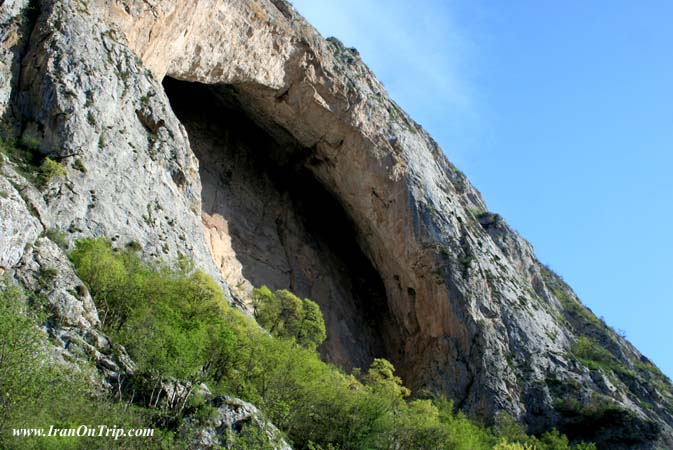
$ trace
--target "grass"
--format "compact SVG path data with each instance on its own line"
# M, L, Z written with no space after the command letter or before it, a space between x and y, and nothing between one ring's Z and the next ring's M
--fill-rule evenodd
M611 353L596 341L588 337L580 336L571 348L571 354L579 361L591 369L617 370L621 369L621 365Z
M59 162L43 155L38 150L40 145L39 141L34 138L25 137L18 142L0 138L0 152L4 154L14 165L17 172L30 182L36 186L42 188L58 178L62 178L66 176L67 172L64 166Z
M45 233L46 237L48 238L58 246L62 249L66 249L68 246L67 238L66 237L66 233L58 229L54 228L49 228Z
M606 325L587 308L579 302L571 297L571 295L561 288L555 288L552 292L562 305L566 314L577 320L586 324L601 328L607 328Z
M666 385L670 388L673 384L672 384L670 379L657 367L653 363L649 361L640 361L635 364L636 369L646 372L658 381Z
M545 283L562 305L566 317L581 335L572 347L569 355L591 369L597 370L612 371L623 379L636 379L642 382L650 382L667 393L672 387L670 380L653 364L649 360L639 361L632 361L635 371L628 368L625 362L619 360L603 345L599 341L615 341L619 335L603 321L571 295L568 288L559 276L546 266L542 272Z
M37 170L39 166L39 161L35 152L29 148L17 142L0 138L0 152L6 156L8 160L14 164L18 173L22 175L29 180L34 181L36 177Z
M83 173L87 173L87 170L84 164L80 158L78 158L73 161L73 168Z

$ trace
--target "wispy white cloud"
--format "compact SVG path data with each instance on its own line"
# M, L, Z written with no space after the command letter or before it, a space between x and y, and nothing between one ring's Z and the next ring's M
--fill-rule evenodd
M346 45L356 45L366 61L390 87L402 93L418 85L418 81L425 80L425 89L433 87L435 99L438 94L456 106L465 107L469 105L468 87L464 77L465 61L469 52L469 45L461 33L450 8L446 3L427 0L414 1L350 0L294 0L295 6L324 33L334 35L343 40Z
M476 52L466 33L458 24L456 15L457 3L440 0L313 0L293 0L295 6L323 35L339 37L345 45L357 47L365 61L385 85L392 98L433 134L453 159L460 164L465 155L464 149L471 147L471 140L479 121L478 104L473 82Z

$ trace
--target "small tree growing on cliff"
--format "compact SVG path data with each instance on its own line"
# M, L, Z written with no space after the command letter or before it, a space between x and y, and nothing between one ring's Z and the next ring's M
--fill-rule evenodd
M293 339L300 346L311 349L315 349L326 339L326 331L323 316L318 305L314 302L306 298L302 300L288 290L279 290L272 292L266 285L253 290L252 296L255 318L260 325L277 337Z
M297 334L297 340L298 344L304 347L314 349L324 342L326 338L326 329L322 313L317 303L306 298L302 300L303 312L302 319Z

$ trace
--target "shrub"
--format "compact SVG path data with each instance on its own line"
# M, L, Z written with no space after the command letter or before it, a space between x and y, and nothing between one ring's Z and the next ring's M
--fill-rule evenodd
M55 267L47 266L42 266L39 271L38 280L40 287L45 288L45 289L50 288L54 281L58 275L58 271Z
M39 167L39 177L38 179L41 185L46 185L53 181L54 179L66 176L66 170L64 166L59 162L53 160L48 157L46 157L43 161Z
M134 240L132 240L126 244L126 248L134 252L137 252L142 251L142 246L138 241Z
M179 269L173 270L166 267L154 267L144 264L132 249L114 252L109 241L86 239L77 242L71 256L81 278L86 281L93 296L102 313L102 322L111 337L123 344L138 367L135 381L137 386L159 386L164 381L178 379L197 384L204 380L209 370L222 369L213 366L213 359L224 365L226 358L220 354L222 350L230 347L231 332L224 327L223 316L226 305L221 289L208 277L200 271L188 273ZM172 402L172 406L177 409L183 408L189 397L189 392L177 402ZM156 406L161 399L151 394L147 400L149 405Z
M45 234L48 238L62 249L66 249L68 246L68 242L66 236L64 232L56 228L49 228Z
M73 162L73 168L85 174L86 172L87 174L87 170L83 162L80 158L76 158Z
M494 448L494 450L537 450L536 447L529 444L522 444L518 442L509 442L506 440L501 440Z
M326 331L323 317L319 307L316 303L306 298L302 300L287 290L280 290L272 292L265 286L253 290L252 295L254 310L254 316L258 323L276 337L293 339L298 345L311 349L317 348L326 339Z
M464 414L455 411L453 403L444 399L407 400L410 394L390 362L376 358L364 375L357 371L349 375L320 360L315 348L325 338L324 323L318 306L309 300L302 300L288 291L272 291L265 287L254 290L255 317L270 333L265 332L251 319L227 304L219 287L183 257L174 268L144 263L131 249L113 251L110 241L85 239L77 242L71 256L78 274L87 285L104 318L104 325L113 340L126 347L139 368L134 399L153 406L159 404L153 389L164 379L177 378L206 383L213 393L233 395L256 404L268 419L283 431L295 448L326 449L378 449L407 448L471 450L492 449L498 442L492 431L469 420ZM267 442L255 427L244 427L243 432L231 440L234 448L266 448ZM177 430L183 408L203 408L201 402L185 398L170 420L158 422ZM205 409L196 416L208 415L210 411Z
M499 412L495 418L494 431L497 436L501 438L501 442L526 442L528 438L525 427L519 423L510 415L505 412Z
M618 362L610 352L593 339L581 335L573 345L571 349L572 354L581 362L593 369L597 369L601 368L609 370L613 370L619 366Z
M143 414L120 404L115 404L93 389L89 383L94 369L84 365L76 371L55 362L48 353L46 334L38 328L37 321L43 319L30 312L23 289L6 278L0 279L0 448L38 448L61 449L118 448L123 444L110 438L59 437L55 438L13 438L11 428L41 428L48 429L50 425L59 428L102 424L121 427L147 427ZM157 448L157 442L153 439L143 439L143 442L133 441L134 448Z
M117 255L113 254L110 243L100 239L84 239L76 242L74 250L69 254L81 279L86 282L98 308L100 318L102 324L106 330L117 330L124 324L128 317L130 310L136 302L141 300L138 286L139 280L143 278L147 270L144 264L126 257L124 254Z
M9 160L13 162L17 172L33 183L36 181L39 166L38 165L39 158L37 152L19 143L7 140L0 137L0 152L6 155Z
M274 450L277 448L269 439L265 431L254 425L250 424L243 425L242 429L238 435L232 439L232 450Z
M33 397L39 392L39 384L36 380L35 370L45 358L41 348L41 343L44 339L35 325L34 319L30 317L26 308L26 303L21 291L17 286L12 285L6 276L0 282L0 374L0 428L1 430L13 408Z

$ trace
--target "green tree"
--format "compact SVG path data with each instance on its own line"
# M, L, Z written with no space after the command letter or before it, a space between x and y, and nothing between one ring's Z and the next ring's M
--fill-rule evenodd
M224 365L232 349L233 333L226 327L224 311L228 308L221 289L212 279L181 258L175 268L146 265L132 249L114 250L109 241L102 239L84 239L77 242L70 256L80 277L86 282L103 317L103 326L115 340L123 344L138 367L133 379L135 386L146 394L148 405L157 406L161 397L161 386L165 381L174 380L189 381L192 386L203 381L209 376L223 377L226 369ZM186 404L191 392L187 391L184 397L170 402L171 408L180 409Z
M279 314L269 331L274 335L282 337L296 337L299 331L300 324L303 317L303 305L301 299L288 290L277 290L274 294L279 304Z
M37 325L44 317L33 315L27 305L27 294L23 288L6 278L0 278L0 448L33 449L66 449L117 448L122 447L122 442L104 438L69 437L13 438L11 428L47 428L52 425L58 428L76 427L83 424L107 424L130 428L148 427L143 415L134 410L130 410L123 404L111 402L105 395L91 387L91 379L95 377L95 369L80 361L77 371L62 364L50 354L47 336ZM157 448L158 442L163 436L157 433L156 439L147 439L132 442L134 448Z
M87 284L91 294L95 299L102 325L108 329L118 329L124 324L135 304L141 296L139 292L139 285L146 272L144 265L137 259L114 254L110 242L103 239L83 239L77 241L70 257L77 269L78 274Z
M4 427L12 410L22 404L32 401L40 391L39 367L47 359L42 347L44 337L35 325L35 319L29 315L26 305L26 299L21 289L11 283L7 276L0 280L0 434L3 434Z
M316 303L306 298L302 300L288 290L279 290L272 292L266 285L253 290L251 297L253 302L254 314L256 320L261 326L269 331L273 336L292 339L300 346L311 349L315 349L326 339L326 329L322 313Z
M277 327L281 316L280 302L272 291L266 286L261 286L263 287L253 289L251 296L253 306L254 316L257 322L261 326L268 330Z
M365 377L365 381L368 387L373 390L386 396L391 400L391 404L396 405L402 402L402 400L410 395L410 390L403 385L402 379L394 374L395 370L394 365L385 359L380 358L376 358L372 363Z
M443 444L449 437L449 429L441 423L440 418L439 409L433 404L431 400L412 400L398 420L395 427L395 442L402 448L411 450L414 449L425 449L430 450L443 448Z
M525 441L528 437L524 426L518 422L509 414L503 411L496 414L495 420L495 424L493 428L494 433L500 438L502 438L507 441L516 442Z
M198 271L184 258L173 268L157 264L146 264L131 250L115 251L105 240L85 240L77 243L71 256L79 275L88 285L97 305L107 313L106 328L113 341L125 346L138 367L137 404L159 405L158 386L167 379L189 380L193 383L205 382L213 393L233 395L256 404L265 415L284 432L295 448L368 450L421 449L490 450L500 442L516 450L534 444L537 450L567 450L569 444L562 435L551 433L540 438L528 437L512 419L501 420L496 428L497 436L489 429L472 422L446 399L408 400L410 393L390 362L376 358L363 376L357 371L349 375L322 361L315 350L325 338L324 321L318 305L307 299L302 300L287 290L273 292L265 286L252 291L254 315L258 323L226 303L220 287L209 277ZM203 398L186 396L167 420L154 421L175 431L184 407L195 417L212 413ZM230 443L241 448L264 448L266 441L256 428L249 428ZM180 437L189 433L175 433L172 445L185 447Z
M326 337L326 329L324 319L322 313L318 304L306 298L302 300L303 312L302 317L297 334L297 340L298 344L306 348L315 349L325 341Z

